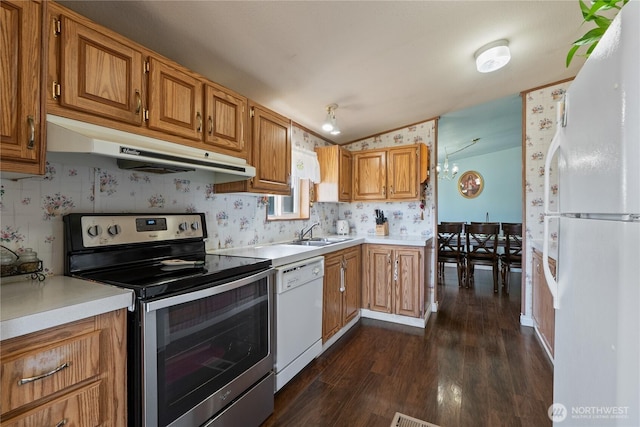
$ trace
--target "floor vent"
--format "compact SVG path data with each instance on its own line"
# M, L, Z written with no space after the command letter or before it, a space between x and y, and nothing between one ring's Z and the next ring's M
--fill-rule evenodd
M391 427L438 427L437 425L433 424L414 418L408 416L397 412L396 413L391 424Z

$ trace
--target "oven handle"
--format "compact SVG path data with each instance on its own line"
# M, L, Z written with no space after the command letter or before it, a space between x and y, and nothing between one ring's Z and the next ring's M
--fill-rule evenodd
M260 280L273 274L275 270L272 268L269 269L256 274L221 285L207 288L196 291L178 295L149 302L143 303L143 305L145 312L150 312L172 306L205 298L245 286Z

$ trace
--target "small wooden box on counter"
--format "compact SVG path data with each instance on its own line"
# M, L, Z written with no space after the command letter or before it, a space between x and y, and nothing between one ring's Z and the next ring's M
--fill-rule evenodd
M386 223L376 225L375 233L376 235L385 236L389 235L389 229L388 222L384 222Z

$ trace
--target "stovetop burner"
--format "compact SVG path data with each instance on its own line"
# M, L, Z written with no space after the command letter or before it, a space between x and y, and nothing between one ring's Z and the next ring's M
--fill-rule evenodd
M161 295L166 296L194 290L203 287L215 286L218 282L222 284L232 278L240 278L267 269L271 266L271 260L256 258L208 254L203 256L192 256L181 258L187 261L204 261L204 264L185 266L165 266L161 262L143 263L114 270L95 271L75 274L78 277L127 288L134 290L138 298L146 299Z

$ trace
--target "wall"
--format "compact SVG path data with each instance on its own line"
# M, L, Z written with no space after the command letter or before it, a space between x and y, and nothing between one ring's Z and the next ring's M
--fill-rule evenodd
M438 183L438 221L485 221L488 212L489 221L500 222L522 222L522 149L519 147L478 156L458 159L459 173L453 180L441 179ZM470 170L478 172L484 178L484 187L482 193L475 198L469 199L462 196L458 190L458 180L463 173Z
M389 219L389 229L390 235L415 235L422 236L427 239L433 236L433 221L436 205L433 195L433 186L432 181L435 171L435 160L433 156L436 139L436 120L430 120L418 124L355 142L344 147L352 151L391 147L421 143L427 144L430 154L430 180L425 189L424 204L416 201L406 202L356 202L339 205L339 219L348 219L352 233L367 235L375 234L375 210L380 208Z
M207 173L202 171L177 174L160 175L120 170L113 159L88 155L75 155L48 153L47 172L43 177L28 178L15 181L1 178L0 201L0 244L19 253L28 247L37 251L47 274L63 274L63 232L62 215L73 212L104 213L134 212L140 213L205 212L209 234L207 248L236 247L292 239L308 221L266 221L265 197L243 194L215 194ZM312 207L309 221L319 222L323 234L334 233L338 210L337 203L317 203ZM325 141L294 126L292 133L292 144L312 151L316 146L328 145Z
M532 310L531 288L532 284L532 250L531 243L532 239L541 240L543 236L544 198L544 167L547 152L556 130L556 104L562 97L570 85L569 81L523 92L525 137L524 145L525 153L525 224L527 243L525 256L526 268L526 293L523 293L523 324L532 324L531 316ZM556 209L558 188L556 171L554 165L558 163L555 158L550 173L549 204L552 211ZM549 236L552 246L557 244L557 226L550 228Z

